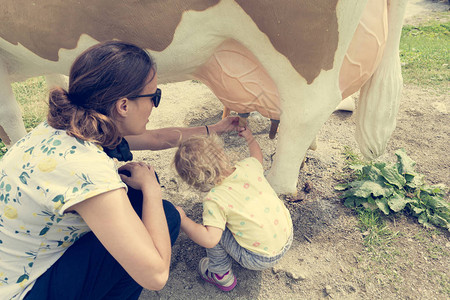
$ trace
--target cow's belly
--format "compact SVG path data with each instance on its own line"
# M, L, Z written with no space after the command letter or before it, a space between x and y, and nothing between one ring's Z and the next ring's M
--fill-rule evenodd
M280 119L280 97L276 85L259 61L248 49L238 42L234 40L227 40L218 47L207 61L195 71L193 75L208 86L225 106L230 109L239 113L245 113L256 111L268 118L278 120Z

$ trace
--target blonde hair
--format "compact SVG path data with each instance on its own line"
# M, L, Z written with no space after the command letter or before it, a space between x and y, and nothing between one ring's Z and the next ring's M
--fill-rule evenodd
M191 186L202 191L208 191L228 176L225 171L231 169L231 163L224 151L223 146L223 142L215 133L208 136L194 136L190 137L185 141L181 143L174 157L174 165L177 172L182 179Z

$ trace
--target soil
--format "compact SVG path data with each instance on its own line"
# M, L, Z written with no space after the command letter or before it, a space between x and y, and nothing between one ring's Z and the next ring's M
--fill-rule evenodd
M351 112L338 111L332 114L319 133L317 151L307 150L306 165L300 172L298 184L298 197L294 200L281 195L292 216L294 227L294 243L279 265L261 272L246 270L235 263L233 270L239 282L233 291L226 293L201 280L197 273L198 262L206 253L182 232L173 248L171 271L169 281L163 290L157 292L144 290L139 299L324 299L450 299L450 236L447 230L426 230L414 219L401 214L385 219L387 229L395 233L395 238L384 240L384 244L373 251L364 246L364 238L367 234L358 227L358 219L353 211L343 206L333 187L338 184L344 164L342 153L344 146L350 146L354 153L360 153L354 137L355 119ZM412 85L405 85L396 128L389 142L386 152L379 160L395 161L394 151L402 147L417 164L415 169L424 175L428 184L443 183L450 186L449 136L450 131L448 94ZM219 122L222 112L222 106L208 88L198 82L188 81L179 83L162 85L164 93L163 101L150 118L149 128L197 126ZM171 165L174 149L154 152L134 152L135 160L144 160L154 165L163 186L164 198L184 208L188 215L200 223L202 207L201 200L204 194L191 190L177 179ZM414 24L436 16L433 11L449 11L448 1L409 0L405 23ZM249 118L249 124L264 153L266 169L270 167L271 157L275 150L276 140L268 139L269 121L257 113L252 113ZM249 154L243 140L234 134L224 135L228 152L241 160Z

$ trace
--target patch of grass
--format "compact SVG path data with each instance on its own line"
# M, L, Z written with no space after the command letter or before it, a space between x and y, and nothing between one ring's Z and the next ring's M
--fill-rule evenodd
M450 279L447 274L434 270L432 270L428 272L428 274L430 282L434 283L437 281L442 289L438 292L445 294L450 298Z
M44 77L37 77L31 78L25 81L12 83L13 93L20 106L26 131L30 131L40 123L45 120L48 109L48 91ZM0 159L7 152L6 147L0 138Z
M45 80L43 76L31 78L23 82L17 82L12 84L12 89L17 101L18 101L22 110L24 124L27 131L29 131L35 127L45 119L48 108L48 92Z
M436 228L432 229L425 229L425 230L421 228L421 229L417 231L413 237L413 239L422 243L426 243L431 239L433 239L437 237L435 236L440 236L444 234L444 233Z
M346 167L352 166L353 165L357 165L364 164L366 161L361 158L358 154L354 153L350 146L344 146L342 153Z
M414 84L421 86L437 88L448 91L450 76L450 70L449 65L450 57L449 53L450 45L450 22L441 22L434 20L428 23L417 26L405 25L402 30L400 46L400 57L402 64L402 72L405 83Z
M36 77L30 78L22 82L14 82L11 86L17 102L18 102L22 112L23 122L27 131L29 131L46 119L48 107L48 94L47 85L43 76ZM6 147L0 138L0 157L1 159L6 152Z
M427 250L429 258L437 260L444 257L448 257L448 252L443 247L439 245L434 245L432 244L427 247Z
M342 155L344 159L344 166L342 172L338 173L336 179L340 182L344 183L348 183L356 179L357 177L354 171L353 170L353 166L356 165L361 165L369 162L361 158L358 154L354 153L350 146L344 146L343 148Z
M398 232L393 232L385 223L379 211L373 211L362 209L357 210L359 223L359 227L364 237L364 245L368 251L376 255L375 259L380 262L387 262L392 261L392 251L387 251L387 248L391 246L395 240L398 235Z
M399 232L394 232L386 225L383 217L379 212L362 209L358 209L357 214L359 222L358 226L363 236L364 251L357 259L362 269L372 275L370 277L373 283L396 291L403 280L399 273L398 259L402 254L396 245L396 241L399 236Z

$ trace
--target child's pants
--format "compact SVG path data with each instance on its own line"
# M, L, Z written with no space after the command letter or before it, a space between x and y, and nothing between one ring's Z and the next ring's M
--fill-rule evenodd
M293 235L289 237L288 241L280 253L272 257L268 257L254 253L240 246L228 228L225 228L220 241L215 247L206 249L209 260L208 271L222 275L230 270L232 266L232 258L245 268L252 270L263 270L273 266L279 261L292 245Z
M103 299L113 300L138 299L143 288L136 283L102 245L92 232L90 232L81 238L68 248L58 261L47 270L44 274L39 277L31 290L25 297L26 300L51 300L55 299L60 300L81 299L85 300L90 299L96 300ZM164 209L168 225L172 245L174 244L178 236L180 228L180 216L177 210L170 202L163 200ZM128 195L133 206L140 217L142 216L142 192L129 188Z

